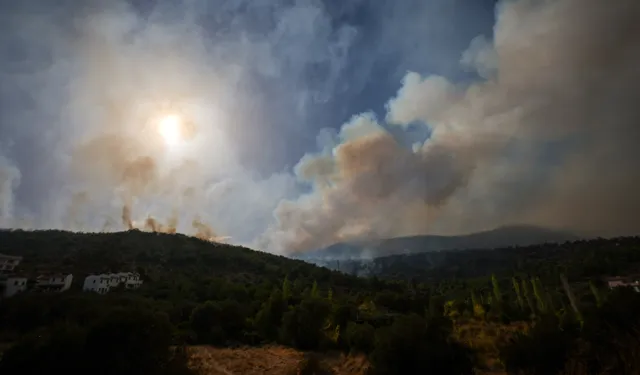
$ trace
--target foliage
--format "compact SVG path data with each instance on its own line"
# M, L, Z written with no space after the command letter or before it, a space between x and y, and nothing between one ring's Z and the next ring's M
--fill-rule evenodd
M238 247L211 243L184 236L133 231L110 234L75 234L57 231L27 232L0 232L0 252L25 256L23 272L56 271L74 273L76 290L86 273L109 271L137 270L146 282L136 291L118 290L103 296L74 290L59 294L26 293L0 302L0 342L13 342L0 361L1 374L54 373L139 374L187 374L185 345L203 344L229 347L275 343L312 351L342 350L367 354L375 374L415 373L466 374L473 371L477 349L455 340L454 327L485 327L483 340L495 340L492 351L510 374L629 374L640 373L640 295L632 290L607 291L596 279L610 272L622 273L640 262L638 239L593 240L565 244L551 252L550 245L522 248L434 253L412 256L415 265L398 256L380 260L380 277L358 278L298 261ZM300 372L323 373L312 356L300 362ZM503 339L488 331L505 332L514 326L531 328ZM417 272L421 259L429 259L429 265Z
M45 335L34 334L23 339L5 353L0 364L0 372L4 374L57 374L61 373L74 374L120 374L124 375L143 374L187 374L186 360L173 356L170 347L172 336L171 325L166 317L150 311L134 309L115 309L86 330L75 326L64 326L56 327Z
M345 333L347 346L353 351L367 354L372 351L376 332L375 328L371 325L367 323L361 323L349 322Z
M450 374L473 374L473 364L470 359L469 351L461 345L449 340L448 330L441 325L442 321L438 319L434 319L428 322L416 314L399 317L391 326L380 329L376 332L375 343L375 348L371 356L371 363L375 374L402 374L425 373Z

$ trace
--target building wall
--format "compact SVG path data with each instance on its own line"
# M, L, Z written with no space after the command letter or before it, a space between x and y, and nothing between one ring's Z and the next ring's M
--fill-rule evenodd
M3 282L3 297L10 297L27 290L27 278L17 277L7 277Z
M0 254L0 273L7 273L11 272L18 266L22 259L21 257L10 256L6 255Z
M60 274L58 275L52 275L47 277L43 276L39 277L36 284L36 288L44 290L54 290L60 292L70 289L73 279L73 274Z
M83 290L96 292L102 294L107 293L112 288L118 287L119 285L124 284L127 289L133 289L139 287L142 283L138 274L124 272L122 273L91 275L87 276L83 285Z
M105 275L91 275L86 277L83 285L83 291L90 291L102 294L108 292L109 287L107 278L103 277Z

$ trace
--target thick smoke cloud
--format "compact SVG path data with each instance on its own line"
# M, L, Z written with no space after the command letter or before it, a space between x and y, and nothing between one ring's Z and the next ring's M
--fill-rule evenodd
M0 15L0 35L15 37L10 43L0 38L3 51L0 72L3 83L0 110L8 114L0 123L0 226L110 231L136 228L152 231L190 233L204 239L225 240L279 253L304 251L344 241L429 233L456 234L511 224L533 224L604 236L639 233L636 217L640 210L638 150L640 113L635 96L640 83L640 3L634 0L602 1L597 0L505 1L498 6L494 35L467 39L469 48L459 56L459 70L475 73L476 81L451 78L452 67L438 70L444 75L425 75L433 65L444 66L451 51L431 39L444 29L428 29L445 21L437 12L445 8L426 2L392 2L376 10L385 17L375 27L375 46L356 58L352 50L363 41L361 30L346 23L336 26L336 19L352 17L349 8L316 1L212 2L202 0L172 6L168 0L148 9L135 9L123 2L60 2L57 12L47 11L49 2L13 5ZM409 69L383 115L367 112L353 116L337 131L327 128L318 134L319 151L303 155L292 171L268 165L270 161L286 159L314 129L306 124L327 119L317 109L377 80L375 60L379 57L401 60L397 71ZM177 113L187 122L185 142L168 151L154 125L165 113ZM444 57L436 64L416 64L435 55ZM416 127L429 137L411 138ZM347 66L349 57L360 61L356 69Z
M486 229L510 223L526 223L571 230L587 235L615 235L638 234L640 225L634 218L640 210L640 195L636 192L640 182L640 108L635 102L635 93L640 84L640 43L640 2L624 0L613 3L595 0L521 1L504 2L499 6L493 44L481 37L474 40L460 60L465 68L473 67L485 80L469 85L452 82L441 76L423 76L412 72L407 74L396 97L389 101L386 120L390 125L411 126L419 123L431 128L431 137L411 150L403 147L369 115L360 116L343 126L339 142L331 151L305 157L297 167L299 177L312 183L314 191L297 200L284 202L276 209L278 224L266 237L276 248L301 251L351 239L368 239L420 233L454 233Z
M21 175L19 169L13 165L5 158L0 155L0 226L10 226L14 217L14 193L20 182Z
M296 181L287 172L261 176L245 164L247 155L257 148L268 154L269 150L262 142L273 138L260 122L280 115L277 107L294 105L300 113L286 113L293 123L303 118L305 102L289 103L268 98L275 108L267 108L254 93L267 81L273 81L297 99L326 96L336 81L353 36L349 27L333 27L323 4L313 1L242 4L235 2L212 4L206 1L156 2L147 9L136 9L123 1L60 2L54 5L38 1L4 6L2 18L5 38L0 41L0 47L8 52L0 63L3 80L13 91L3 94L2 106L17 100L15 107L7 111L13 118L1 122L1 135L31 145L31 154L23 147L0 147L0 155L6 155L1 165L2 226L83 230L116 230L137 228L146 230L191 233L201 238L228 239L247 244L266 228L280 199L296 196ZM184 142L168 150L156 128L161 116L177 113L184 122L182 130ZM299 88L310 63L324 68L322 84ZM41 186L33 182L47 178Z

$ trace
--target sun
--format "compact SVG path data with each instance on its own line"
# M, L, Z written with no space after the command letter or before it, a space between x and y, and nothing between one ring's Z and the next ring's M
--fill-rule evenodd
M182 138L182 122L180 118L176 115L166 115L159 120L158 126L158 130L164 141L167 145L172 146L177 144L181 142Z

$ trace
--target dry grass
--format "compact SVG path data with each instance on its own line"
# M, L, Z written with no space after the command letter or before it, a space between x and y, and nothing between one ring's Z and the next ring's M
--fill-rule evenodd
M200 375L256 375L260 374L271 375L296 375L301 364L305 357L304 353L293 349L275 346L256 348L251 347L234 349L217 348L202 346L189 347L190 365ZM317 356L324 367L330 369L330 373L334 375L364 375L369 365L363 356L346 356L339 354L318 354Z

